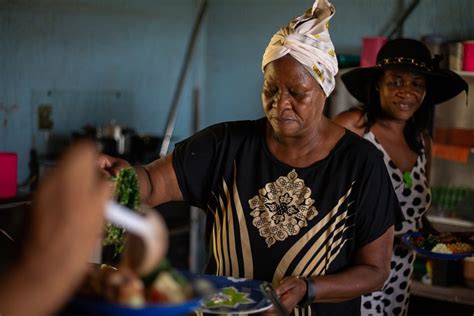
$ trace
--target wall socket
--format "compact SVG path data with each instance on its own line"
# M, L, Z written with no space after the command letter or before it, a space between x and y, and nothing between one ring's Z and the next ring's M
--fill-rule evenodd
M49 130L53 128L54 123L52 119L52 105L50 104L42 104L38 106L38 128L42 130Z

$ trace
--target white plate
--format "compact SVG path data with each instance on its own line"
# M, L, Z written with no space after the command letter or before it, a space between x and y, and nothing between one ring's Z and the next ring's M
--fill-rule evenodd
M260 313L270 308L272 304L265 296L260 289L261 281L242 279L237 279L229 277L224 277L205 275L200 275L213 283L218 288L218 292L208 298L202 300L200 306L195 310L198 312L213 314L231 314L235 315Z

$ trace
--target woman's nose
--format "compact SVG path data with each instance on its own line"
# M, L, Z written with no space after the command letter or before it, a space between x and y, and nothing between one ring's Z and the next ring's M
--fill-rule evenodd
M403 97L409 97L413 95L413 90L412 86L408 83L403 83L399 89L399 94Z
M284 108L289 105L288 98L288 93L284 92L280 92L276 93L273 99L272 107L280 110Z

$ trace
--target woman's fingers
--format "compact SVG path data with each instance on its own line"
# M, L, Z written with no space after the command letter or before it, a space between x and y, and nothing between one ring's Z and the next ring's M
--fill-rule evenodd
M275 290L277 294L280 298L280 300L285 307L291 312L294 308L301 300L304 296L306 292L306 284L304 280L299 279L295 277L287 277L283 279Z
M97 159L97 164L102 171L104 175L114 176L118 174L119 173L121 169L125 168L130 167L130 164L126 161L125 160L109 156L104 154L100 154Z

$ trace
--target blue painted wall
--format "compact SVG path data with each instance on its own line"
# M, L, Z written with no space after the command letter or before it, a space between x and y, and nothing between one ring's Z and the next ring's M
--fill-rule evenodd
M126 107L125 123L142 133L162 135L167 115L198 5L198 0L68 0L30 0L16 1L0 0L0 105L17 105L17 110L9 115L7 127L0 123L0 151L17 151L20 157L19 174L20 182L27 177L28 152L32 145L38 143L41 136L36 127L36 109L39 104L50 103L53 108L53 118L59 122L85 116L84 111L91 111L86 105L94 104L91 116L115 118L114 107ZM202 110L201 115L201 127L224 120L253 119L263 115L260 103L261 72L260 65L262 53L273 33L291 18L301 13L313 3L308 0L209 0L207 16L181 102L175 133L175 141L191 134L191 90L196 87L200 89ZM359 53L361 37L377 35L399 11L401 1L385 0L333 0L337 12L331 23L331 34L338 53ZM418 38L422 35L436 33L455 39L474 39L474 0L424 0L405 23L405 36ZM124 97L118 101L112 97L115 92ZM54 117L54 113L82 113L73 115L64 114ZM100 102L108 102L110 106L100 106ZM70 107L70 112L59 111ZM0 121L6 117L0 112ZM88 122L75 122L79 126Z

